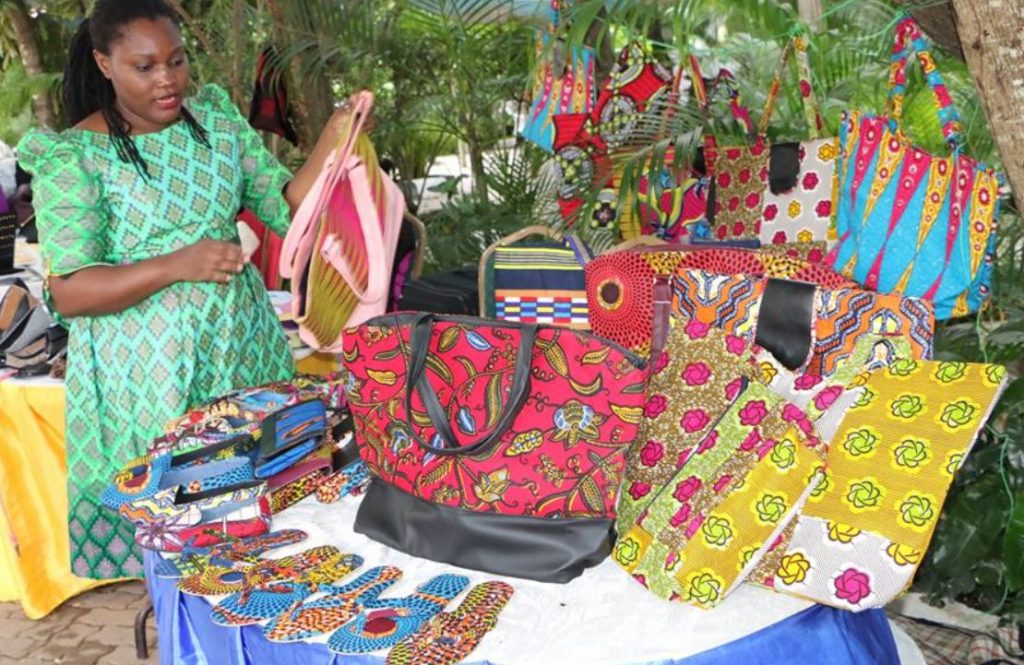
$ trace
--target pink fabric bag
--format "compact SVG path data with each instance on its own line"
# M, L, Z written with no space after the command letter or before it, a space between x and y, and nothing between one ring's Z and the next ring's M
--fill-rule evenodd
M302 341L316 349L329 352L340 352L343 330L386 312L392 267L405 207L404 197L393 181L380 169L372 142L360 132L374 100L370 93L361 93L355 100L349 123L342 132L338 147L328 158L322 171L297 211L282 248L280 270L282 277L291 279L293 311Z

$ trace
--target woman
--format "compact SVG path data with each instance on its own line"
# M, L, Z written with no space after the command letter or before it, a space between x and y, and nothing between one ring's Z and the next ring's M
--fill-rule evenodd
M65 104L73 127L59 134L34 130L19 145L19 159L34 176L35 202L50 307L70 328L67 376L67 444L72 572L83 577L106 578L141 575L143 565L129 525L99 504L97 496L126 461L143 453L165 423L194 405L236 388L289 378L294 372L292 357L257 271L242 258L235 218L242 207L250 209L274 231L283 235L295 210L312 185L345 120L345 108L335 113L305 165L294 176L276 161L221 88L207 85L188 101L189 67L175 13L161 0L100 0L73 40L64 81Z

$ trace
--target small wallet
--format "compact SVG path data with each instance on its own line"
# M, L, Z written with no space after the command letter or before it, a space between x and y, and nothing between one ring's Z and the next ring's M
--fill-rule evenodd
M280 472L307 455L322 443L327 433L327 416L325 404L320 399L312 399L287 407L268 416L263 422L258 452L255 461L256 477L265 478Z

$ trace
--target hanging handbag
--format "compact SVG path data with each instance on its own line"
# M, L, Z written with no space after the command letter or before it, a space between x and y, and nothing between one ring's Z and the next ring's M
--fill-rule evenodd
M669 107L665 101L672 91L673 75L649 55L639 43L632 43L622 50L609 76L602 84L592 113L565 114L555 117L555 164L559 183L558 204L563 221L569 226L579 223L579 217L592 190L599 189L596 201L586 222L591 229L609 236L613 242L621 236L631 237L638 234L632 211L632 202L619 202L619 180L621 176L612 165L611 153L635 141L637 128L652 109Z
M574 47L561 73L556 73L563 59L552 53L556 46L562 46L562 42L555 39L559 16L563 4L563 0L551 0L550 18L545 30L538 32L536 54L539 62L533 87L532 101L525 124L520 133L522 137L549 152L553 150L554 134L554 116L568 113L590 113L593 107L595 54L590 47Z
M372 142L360 131L372 107L372 94L362 93L357 96L347 124L342 131L339 148L328 158L322 171L297 211L281 251L281 276L292 280L293 310L302 340L309 346L322 351L335 351L340 348L343 329L384 312L387 306L393 260L401 227L405 203L400 189L379 167Z
M515 322L548 324L583 330L589 329L583 266L590 260L590 252L584 243L573 234L560 235L548 226L530 226L499 240L486 249L481 257L479 270L480 290L480 311L482 316ZM532 236L544 236L545 240L527 240Z
M794 55L799 77L799 92L809 133L809 141L772 143L770 149L768 186L764 192L759 235L762 244L805 243L829 240L834 218L836 189L835 166L838 155L838 138L821 136L823 120L813 89L805 36L797 35L786 44L768 95L760 126L760 136L766 136L787 63Z
M988 297L996 239L996 221L1000 175L964 155L960 119L915 19L906 16L897 23L885 115L874 116L852 111L845 116L840 133L839 194L836 222L838 243L828 258L833 267L874 291L918 297L934 302L936 317L941 320L968 314L978 309ZM913 145L903 131L902 118L908 59L915 52L933 96L944 135L953 152L950 157L935 156Z
M646 375L643 360L592 335L561 328L412 313L378 317L347 333L342 358L348 371L348 395L361 455L375 478L358 512L354 530L414 556L493 573L553 582L566 582L606 557L612 545L615 507L627 449L636 437L642 413Z

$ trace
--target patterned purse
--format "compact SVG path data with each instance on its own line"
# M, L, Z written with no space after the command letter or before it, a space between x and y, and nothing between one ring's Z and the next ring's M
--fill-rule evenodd
M589 47L574 48L562 72L556 75L556 65L559 58L551 56L548 52L552 49L561 9L564 4L563 0L550 0L550 20L545 30L537 33L536 56L539 62L533 87L532 101L525 124L520 133L522 137L549 152L553 151L554 135L554 117L561 114L590 113L594 102L594 78L595 52Z
M347 333L343 358L348 373L348 394L361 454L375 479L360 506L354 529L386 545L417 556L493 573L565 583L601 560L610 552L615 507L627 449L638 433L646 378L643 360L594 336L562 328L482 321L478 319L406 313L379 317Z
M586 265L585 272L588 307L592 330L599 335L643 355L649 354L655 313L654 286L659 279L667 279L678 269L699 269L713 273L746 275L752 277L775 277L816 283L831 288L851 287L854 283L823 266L786 254L792 248L797 254L807 248L802 245L780 245L753 250L734 247L713 247L690 245L665 245L614 252L597 257Z
M618 180L610 155L633 139L637 127L651 108L666 108L665 101L672 92L673 75L646 53L642 46L634 42L622 50L607 80L603 83L594 108L590 114L565 114L555 117L555 152L556 178L561 183L558 193L558 205L562 217L568 226L579 223L578 217L591 190L598 187L597 201L586 223L593 229L608 234L614 241L621 236L630 237L640 234L632 213L632 204L628 202L620 206Z
M590 251L581 240L571 233L561 237L548 226L529 226L500 240L486 249L481 257L479 270L480 290L480 311L484 316L512 322L549 324L583 330L589 329L583 266L590 260ZM548 239L542 241L527 240L531 235L542 235Z
M934 327L931 305L927 301L895 295L883 295L852 288L829 289L802 282L768 278L755 279L740 275L717 275L698 270L679 269L672 280L671 315L674 324L699 328L720 327L729 333L750 339L769 351L788 369L824 376L830 375L839 363L852 353L860 336L868 333L902 335L909 339L915 358L931 358Z
M659 356L650 385L651 394L646 404L642 447L631 452L617 526L620 536L614 552L614 559L657 596L707 607L716 606L743 580L798 511L819 478L824 462L823 446L803 412L766 387L750 378L754 368L745 341L720 331L677 328L670 335L664 354Z
M401 190L380 168L373 145L361 129L371 110L373 98L368 92L356 96L349 123L340 134L340 143L296 212L282 249L280 270L282 277L292 280L293 310L302 340L313 348L324 351L337 351L344 326L357 324L386 310L394 257L402 224L405 203Z
M1006 384L1006 370L1003 366L899 359L887 367L862 374L850 384L859 396L840 424L827 454L827 477L804 506L775 569L772 583L775 589L854 612L887 605L909 587L931 539L955 472L961 467Z
M838 243L828 258L832 266L873 290L923 298L934 302L938 320L965 315L978 309L988 297L995 242L1000 175L962 154L963 146L959 117L916 22L908 16L897 23L886 110L883 116L870 116L851 111L844 119L840 134L839 197L836 221ZM901 122L909 56L915 51L935 100L945 136L954 153L949 157L934 156L912 145L904 133Z

